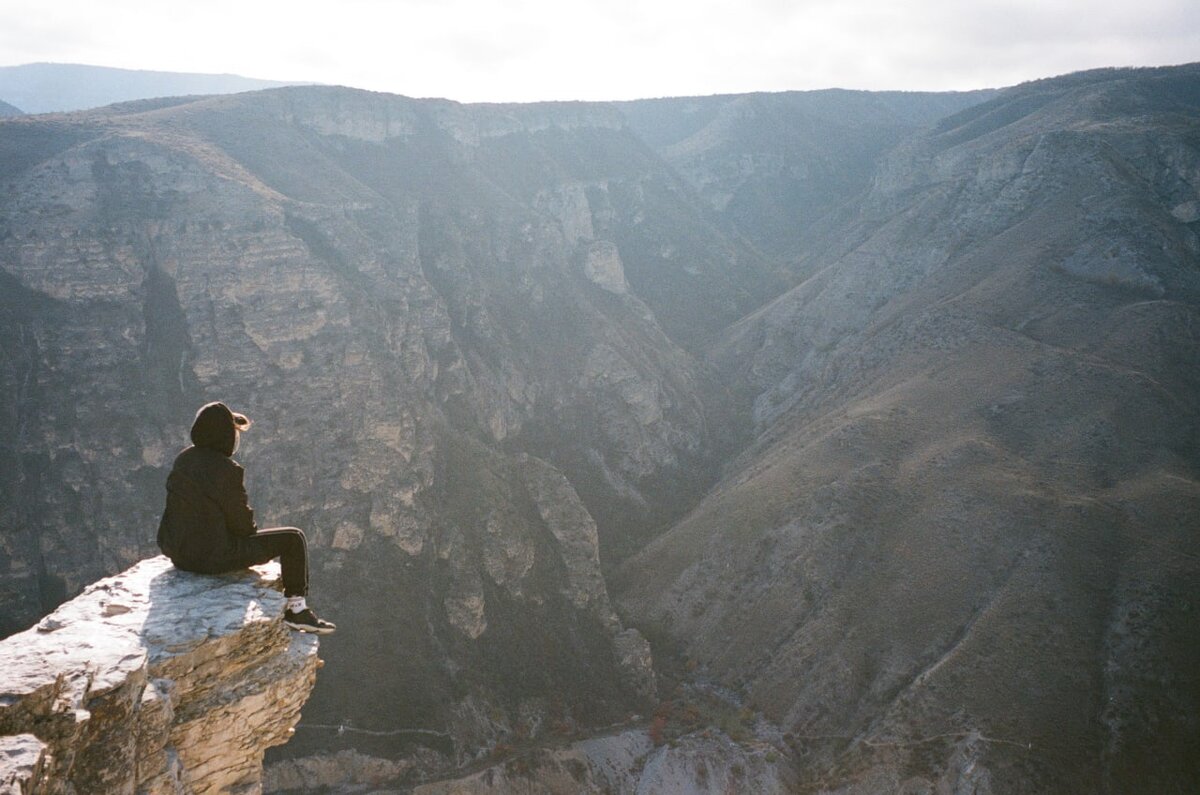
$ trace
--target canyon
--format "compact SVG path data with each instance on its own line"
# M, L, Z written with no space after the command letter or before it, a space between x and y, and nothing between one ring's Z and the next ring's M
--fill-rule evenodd
M654 791L666 780L715 789L754 779L763 791L1126 791L1136 782L1166 792L1196 788L1200 652L1195 542L1200 526L1200 68L1084 72L995 91L947 94L828 91L596 103L469 105L320 86L288 87L231 96L143 100L84 112L4 118L0 138L0 632L21 632L93 582L151 556L166 474L198 405L219 398L256 421L238 453L261 524L305 528L313 557L313 603L340 625L292 740L268 754L267 789L391 787L481 792L526 786Z

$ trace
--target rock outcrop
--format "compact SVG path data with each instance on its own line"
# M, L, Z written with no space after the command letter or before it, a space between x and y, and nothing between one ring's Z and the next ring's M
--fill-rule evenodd
M796 790L797 777L788 756L764 742L743 745L714 730L687 735L667 745L656 746L644 730L633 730L601 736L555 748L543 748L527 751L465 777L416 786L412 795L501 795L518 792L534 795L603 795L607 793L626 793L630 795L665 795L669 793L692 793L696 795L722 795L726 793L757 793L763 795L785 795Z
M262 524L299 525L310 535L315 590L353 643L334 643L289 756L335 755L368 777L433 766L448 777L527 744L621 724L656 692L647 636L664 671L675 640L686 676L710 677L790 732L806 786L836 788L854 781L989 781L997 791L1197 790L1195 585L1193 543L1200 512L1198 190L1196 67L1074 76L1008 90L895 148L898 138L973 99L838 93L621 105L465 106L322 86L0 120L0 633L23 627L92 581L148 554L167 469L197 405L220 397L256 419L240 454ZM14 751L32 770L39 751L27 743Z
M869 187L880 159L898 142L939 119L987 99L994 92L874 92L826 90L641 100L619 103L633 129L653 146L724 220L762 250L791 260L810 247L813 228L823 217Z
M34 785L42 779L47 758L47 745L31 734L20 734L0 737L0 795L26 795L33 791Z
M0 643L0 786L24 795L106 793L248 793L260 790L264 749L287 742L317 676L317 638L289 631L281 622L284 598L275 585L279 567L274 563L243 573L213 577L177 571L165 557L155 557L93 585L30 628Z
M164 480L197 405L223 398L256 419L240 453L253 503L263 523L304 527L312 550L314 588L361 643L334 644L307 713L314 723L387 731L415 728L451 733L454 757L472 761L536 704L562 702L553 719L603 726L641 709L655 690L649 646L636 630L621 627L608 603L602 571L630 555L699 496L732 438L726 391L698 355L705 340L786 286L778 270L715 218L709 206L630 125L626 106L562 103L533 106L473 106L327 87L307 87L5 120L0 129L0 485L0 633L14 632L93 581L150 554ZM305 730L289 752L321 753L327 737ZM395 622L376 621L379 604L403 606ZM354 684L365 675L381 684L368 694Z

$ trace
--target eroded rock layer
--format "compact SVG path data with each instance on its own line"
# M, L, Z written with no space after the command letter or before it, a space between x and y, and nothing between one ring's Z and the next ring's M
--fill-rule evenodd
M760 302L777 276L743 244L728 238L667 166L606 106L473 107L339 89L312 88L16 120L1 130L0 259L0 389L15 398L0 412L0 587L11 632L97 577L150 553L166 475L197 405L221 398L256 420L239 453L261 525L296 525L308 532L315 599L356 642L330 647L326 673L310 704L314 726L352 725L369 731L426 730L450 736L437 750L470 761L530 709L573 724L611 723L652 694L648 646L611 611L601 567L626 555L710 481L727 426L723 392L688 347L691 336L668 337L658 315L684 329L703 321L708 333ZM298 739L316 749L339 740L313 728Z
M284 599L276 584L279 566L272 564L246 573L214 577L180 572L161 556L95 583L28 630L0 642L0 727L7 763L3 775L20 784L22 793L220 793L257 791L261 786L263 753L269 747L287 742L313 687L319 665L317 638L292 632L281 623Z
M639 713L659 690L650 664L681 648L680 671L720 684L785 728L801 786L813 789L1196 790L1196 594L1198 284L1197 67L1086 73L1009 89L896 145L903 136L983 97L784 95L612 105L466 106L319 86L0 121L0 472L0 603L14 631L96 578L149 554L166 472L196 406L220 398L257 420L240 453L262 524L297 524L310 533L316 602L354 640L329 645L329 666L288 749L342 760L369 778L477 765L501 747L568 736Z

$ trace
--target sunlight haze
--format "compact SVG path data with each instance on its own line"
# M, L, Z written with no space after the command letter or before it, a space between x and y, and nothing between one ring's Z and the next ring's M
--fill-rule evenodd
M487 4L472 0L346 0L342 3L213 1L202 5L123 0L102 4L72 0L43 3L15 0L0 7L0 66L37 62L81 63L134 69L237 74L256 78L338 84L416 96L439 96L464 101L601 100L836 87L867 89L958 90L1000 86L1091 67L1178 64L1200 56L1200 6L1186 0L1152 0L1143 3L946 1L833 3L773 0L670 0L655 3L529 0Z

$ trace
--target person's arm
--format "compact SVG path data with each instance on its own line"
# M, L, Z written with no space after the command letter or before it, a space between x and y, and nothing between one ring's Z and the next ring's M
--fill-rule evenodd
M233 537L242 537L255 534L257 530L253 512L248 503L248 497L244 485L244 469L232 461L226 487L222 489L220 504L225 520L227 530Z

